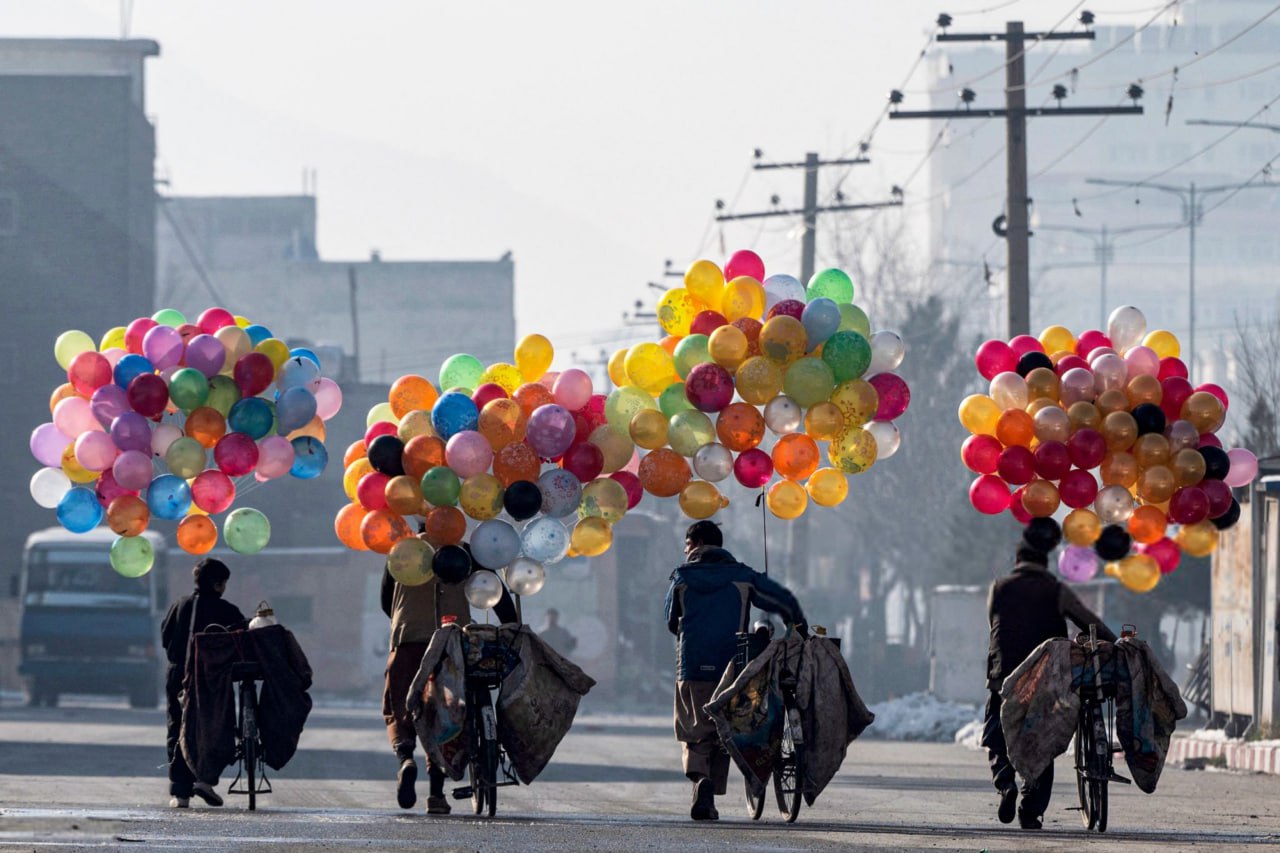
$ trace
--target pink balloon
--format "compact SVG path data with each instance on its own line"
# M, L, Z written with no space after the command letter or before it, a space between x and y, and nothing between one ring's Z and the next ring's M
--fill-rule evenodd
M1063 550L1059 558L1059 571L1064 578L1072 582L1083 582L1092 579L1098 571L1098 558L1093 548L1085 546L1070 545Z
M1070 370L1078 368L1088 370L1088 362L1083 358L1074 354L1070 354L1060 359L1054 366L1055 371L1061 378Z
M322 377L317 380L313 393L316 399L316 414L322 421L326 421L336 415L341 408L343 398L340 386L334 381L326 377Z
M1189 371L1186 365L1179 358L1173 357L1165 357L1160 360L1159 368L1157 376L1162 382L1171 377L1175 377L1185 379L1189 379Z
M154 476L151 454L134 449L121 452L112 465L112 470L116 482L126 489L134 491L141 491L149 485Z
M1000 454L997 464L997 472L1001 480L1012 485L1020 485L1030 482L1035 476L1036 461L1034 453L1026 447L1016 445L1005 448Z
M763 282L765 275L765 265L761 258L754 251L743 249L733 253L726 264L724 270L724 277L727 282L741 276L748 276L759 282Z
M122 357L127 354L124 349L117 347L112 347L103 351L102 354L107 360L113 370Z
M715 329L728 324L727 319L719 311L705 310L697 314L691 324L691 334L703 334L709 336Z
M1130 380L1139 375L1159 376L1161 367L1160 357L1151 348L1144 346L1136 346L1126 352L1124 358L1127 370L1127 376Z
M371 472L362 476L357 485L356 492L357 501L367 510L378 510L387 508L385 493L386 485L390 478L386 475L379 472Z
M99 501L105 508L116 498L126 494L137 495L139 491L128 489L117 482L112 469L108 468L104 471L94 484L94 491Z
M1175 523L1183 525L1195 524L1207 518L1210 506L1208 497L1203 490L1194 486L1180 488L1174 492L1169 502L1168 515L1169 519Z
M739 454L734 463L734 474L739 483L749 488L758 488L764 486L773 475L773 463L769 454L757 448L753 448Z
M604 461L603 453L600 448L589 441L574 444L563 454L562 467L577 477L581 482L588 483L600 476L603 469Z
M1138 551L1154 558L1163 574L1168 574L1172 572L1178 567L1181 557L1181 550L1177 543L1167 537L1145 546L1140 545Z
M961 450L962 461L973 473L986 474L995 474L1003 448L999 440L992 436L979 434L971 436L964 441Z
M1165 414L1168 421L1175 421L1181 417L1181 406L1194 391L1187 379L1175 375L1161 380L1162 394L1161 407Z
M1043 479L1054 481L1059 480L1069 472L1072 464L1069 450L1064 443L1056 441L1046 441L1039 444L1033 453L1035 463L1036 473Z
M1077 469L1073 469L1061 478L1059 489L1061 502L1066 506L1073 509L1085 507L1093 503L1098 491L1098 484L1093 474L1088 471Z
M510 397L505 389L501 386L495 383L484 383L477 387L471 396L477 410L482 410L487 403L497 399L502 399Z
M119 452L109 435L101 431L89 431L83 433L76 439L74 453L77 462L88 471L101 472L112 466Z
M990 474L980 476L973 481L969 490L969 495L971 503L979 512L990 515L996 515L1009 508L1011 497L1008 485L1000 477Z
M1234 448L1227 452L1230 463L1230 469L1224 480L1226 485L1235 488L1243 487L1253 481L1257 477L1259 467L1257 457L1250 451L1244 448Z
M159 324L149 317L140 317L131 322L126 328L125 339L125 348L129 354L142 354L145 335Z
M80 397L68 397L58 402L53 411L53 422L63 434L75 438L86 432L104 432L103 427L94 416L88 401Z
M179 365L183 359L185 346L181 334L173 327L158 325L150 329L143 338L142 353L158 371Z
M53 423L46 423L37 427L32 431L29 442L29 446L34 458L46 467L60 468L62 463L62 456L67 446L71 444L73 439L64 433Z
M291 443L286 437L276 435L265 438L259 443L259 460L256 473L265 481L288 473L293 464L295 452Z
M204 471L195 478L191 486L191 497L196 506L208 513L213 514L219 513L229 508L234 501L236 494L235 485L229 477L220 470L209 469Z
M1061 401L1064 408L1069 408L1072 404L1082 401L1091 402L1096 396L1095 376L1087 367L1074 367L1061 374L1060 391Z
M78 395L89 396L99 388L113 382L112 367L104 355L93 351L84 351L75 356L68 368L68 380Z
M454 434L447 442L445 452L446 463L461 480L486 472L493 461L493 449L484 435L474 430L465 430Z
M236 325L234 315L225 309L215 307L207 309L198 316L196 323L205 334L212 335L220 328Z
M1005 372L1011 372L1016 370L1019 356L1011 346L1003 341L996 339L990 339L980 345L975 355L975 364L979 372L985 379L990 380L1000 373Z
M1045 353L1044 348L1037 338L1029 335L1017 335L1009 341L1009 346L1013 351L1015 355L1015 359L1019 359L1028 352L1034 352Z
M872 377L868 381L876 390L879 396L879 404L873 420L880 421L891 421L902 415L908 408L910 401L910 390L906 382L897 375L890 373L881 373Z
M231 432L224 435L214 446L214 462L222 472L232 477L242 476L251 472L257 464L259 453L257 445L248 435L238 432Z
M777 316L789 316L799 320L801 319L806 306L804 302L792 299L785 299L774 304L767 312L766 319L771 319Z
M580 409L588 403L593 393L593 384L590 376L585 372L579 369L571 368L560 373L553 385L552 393L556 403L572 412Z
M398 430L396 425L388 421L379 421L370 426L365 433L364 439L366 447L370 446L375 438L384 435L398 436Z
M1025 484L1014 490L1010 498L1009 509L1010 514L1019 524L1027 525L1030 521L1032 517L1023 504L1023 500L1027 487Z
M1097 349L1103 347L1111 347L1111 342L1105 333L1098 330L1087 330L1082 333L1077 340L1076 349L1076 354L1083 356L1087 359L1092 352Z
M633 509L641 500L643 496L643 488L637 475L633 472L624 469L610 474L610 478L620 483L626 491L628 500L628 510Z

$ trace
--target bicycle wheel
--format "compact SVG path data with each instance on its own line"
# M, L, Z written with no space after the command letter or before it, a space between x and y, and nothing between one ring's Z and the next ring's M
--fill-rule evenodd
M254 705L254 691L251 682L247 684L242 682L240 690L241 736L243 747L243 761L248 799L248 810L256 810L258 744L258 735Z
M1107 827L1108 795L1108 782L1112 773L1111 737L1106 727L1101 705L1094 705L1094 743L1091 779L1090 784L1090 799L1092 803L1094 829L1100 833L1105 832Z
M753 789L749 781L744 778L745 799L747 807L747 813L752 820L759 820L763 813L765 798L764 791L758 797L753 794Z
M498 745L496 739L486 738L485 759L485 779L488 787L487 796L487 806L488 816L492 818L496 813L498 766Z
M1091 830L1095 823L1091 799L1091 785L1088 778L1090 767L1090 758L1093 753L1092 744L1091 705L1086 703L1082 706L1075 738L1075 766L1081 818L1086 830Z
M785 709L783 734L779 754L774 764L773 773L774 787L779 809L789 824L798 818L802 796L803 780L803 757L804 749L802 732L799 727L798 712L788 702Z

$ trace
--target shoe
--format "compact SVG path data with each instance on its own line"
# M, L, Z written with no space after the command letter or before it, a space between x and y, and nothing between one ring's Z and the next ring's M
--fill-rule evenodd
M716 821L719 816L714 804L714 788L712 782L709 778L701 778L694 784L693 801L690 813L691 818L696 821Z
M189 808L189 798L185 797L171 796L169 803L169 808L174 809L185 809Z
M1040 817L1025 812L1019 808L1017 815L1020 827L1025 830L1038 830L1042 828L1042 821Z
M426 809L426 813L430 815L447 815L451 813L451 807L446 797L442 795L428 796Z
M207 805L215 807L221 807L224 803L223 799L209 783L197 782L193 786L193 794L203 800Z
M412 758L404 758L401 763L397 776L397 803L403 809L411 809L417 801L415 787L418 771L416 763Z
M1017 802L1018 790L1014 787L1009 787L1002 790L999 794L1000 800L998 808L998 817L1001 823L1006 824L1012 823L1014 819Z

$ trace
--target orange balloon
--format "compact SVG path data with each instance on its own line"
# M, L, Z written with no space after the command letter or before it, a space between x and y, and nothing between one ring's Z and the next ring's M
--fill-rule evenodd
M359 458L367 458L367 449L363 439L358 439L350 444L344 453L343 462L344 468L349 467L352 462Z
M325 423L316 415L309 423L300 428L289 433L286 437L291 441L296 438L303 437L313 437L323 443L326 439L327 429Z
M356 502L342 507L335 517L334 527L337 537L346 547L358 551L365 551L369 550L361 535L361 525L368 512ZM182 525L178 525L180 535Z
M1145 403L1160 404L1163 396L1163 390L1159 379L1153 375L1141 374L1130 380L1126 388L1126 395L1131 409Z
M996 428L996 437L1006 446L1017 446L1030 447L1035 435L1033 417L1023 410L1019 409L1009 409L1000 414Z
M730 324L743 331L748 343L747 352L747 358L762 355L759 339L763 325L760 321L750 317L743 317L734 321Z
M221 413L210 407L200 407L193 410L187 417L185 428L185 432L187 436L194 439L207 449L212 447L226 434L226 421Z
M1197 449L1185 448L1173 455L1169 466L1174 473L1179 486L1193 486L1199 484L1204 478L1206 471L1206 465L1203 457Z
M370 550L380 554L388 554L396 542L413 535L409 526L403 517L388 510L375 510L368 513L360 524L361 537Z
M1141 470L1137 483L1138 495L1145 501L1151 503L1162 503L1169 500L1177 488L1176 480L1172 471L1166 466L1160 465Z
M505 488L513 483L521 480L536 481L541 471L541 461L534 450L522 442L516 442L506 446L496 454L493 464L493 472L499 479Z
M805 416L805 433L818 440L830 440L837 436L844 428L845 422L843 413L839 406L829 401L824 401L816 404L809 409Z
M685 336L679 335L667 335L659 341L659 345L670 355L674 356L676 347Z
M1127 451L1133 446L1138 436L1138 429L1137 422L1128 411L1114 411L1104 417L1101 431L1110 452Z
M763 416L756 407L744 402L738 402L729 405L718 414L716 422L716 431L721 443L732 451L739 452L756 447L764 438L766 426Z
M1060 504L1060 498L1057 486L1051 481L1040 479L1034 479L1023 488L1022 500L1023 508L1034 517L1049 517L1057 510Z
M641 459L638 471L638 477L643 488L650 493L659 497L672 497L680 493L691 478L691 471L685 458L668 448L661 448L650 452Z
M531 416L534 410L543 405L554 403L554 398L550 389L539 383L526 383L517 388L512 397L520 406L526 419Z
M122 537L137 536L148 528L150 513L147 503L138 496L131 494L125 494L117 497L111 501L106 510L106 517L108 525L113 532Z
M508 398L499 398L487 402L478 417L478 431L488 440L495 452L514 442L519 442L523 440L528 419L519 402Z
M402 464L406 474L418 480L431 468L445 465L445 443L436 436L417 436L409 441L404 447L402 454Z
M1138 437L1132 447L1131 451L1140 468L1146 468L1158 465L1166 465L1170 462L1171 454L1168 440L1162 435L1158 433L1148 433Z
M69 397L78 396L73 386L69 382L62 384L55 389L50 398L50 408L51 414L60 401Z
M1138 466L1134 457L1129 453L1121 451L1106 455L1099 467L1099 472L1103 485L1119 485L1129 489L1136 484L1138 476Z
M433 508L426 517L424 535L427 541L436 548L459 543L465 534L467 525L465 516L457 507L449 506Z
M780 475L790 480L802 481L808 478L817 468L820 462L820 455L817 443L810 436L800 433L794 433L781 436L772 450L772 457L775 468Z
M186 552L195 555L208 553L215 546L217 539L217 529L215 523L206 515L191 515L182 519L177 526L175 537L178 545Z
M1097 430L1101 427L1102 415L1094 404L1086 401L1078 401L1070 406L1067 412L1071 425L1072 433L1082 428L1088 428Z
M421 507L423 500L419 483L420 479L407 475L400 475L392 477L387 483L384 490L388 508L392 511L405 516L417 514Z
M1144 505L1136 508L1128 519L1128 529L1133 539L1141 544L1152 544L1164 537L1167 527L1167 518L1164 512L1154 506Z
M405 375L395 381L389 390L388 401L396 418L402 418L410 412L416 410L430 411L439 395L433 384L425 378L417 375Z
M1029 399L1047 398L1055 402L1059 401L1060 387L1060 379L1051 368L1039 367L1030 371L1025 378Z

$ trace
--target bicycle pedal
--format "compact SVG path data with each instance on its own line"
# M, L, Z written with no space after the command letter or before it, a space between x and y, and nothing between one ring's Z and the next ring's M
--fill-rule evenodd
M1131 780L1118 774L1112 773L1106 778L1109 782L1118 782L1124 784L1132 784Z
M472 798L473 792L472 787L468 786L453 789L452 794L453 798L460 800Z

